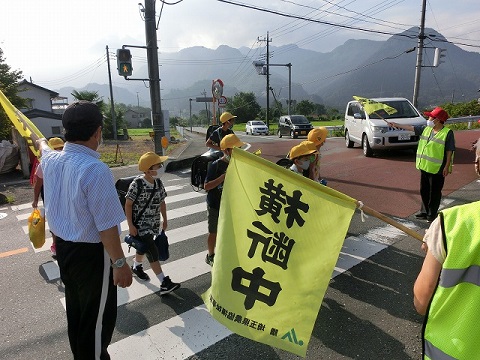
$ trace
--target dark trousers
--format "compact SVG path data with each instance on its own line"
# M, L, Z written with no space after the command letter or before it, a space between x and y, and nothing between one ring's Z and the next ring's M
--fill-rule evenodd
M442 195L442 191L444 184L445 179L441 170L438 174L432 174L421 170L420 191L422 202L421 212L426 213L428 217L436 217L437 215L441 200Z
M109 258L101 243L77 243L65 241L57 236L56 243L57 258L61 277L65 287L66 311L70 346L75 360L106 360L111 359L106 349L110 343L115 326L117 311L117 290L113 283L113 275Z

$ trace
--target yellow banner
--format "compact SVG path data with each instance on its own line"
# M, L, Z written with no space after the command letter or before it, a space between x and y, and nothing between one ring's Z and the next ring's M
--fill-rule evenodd
M44 136L36 126L20 111L11 103L0 89L0 103L3 107L8 117L11 121L17 130L26 141L29 147L35 156L38 157L40 156L39 151L35 148L33 139L32 138L32 134L36 134L37 138L43 138Z
M394 108L382 103L366 98L357 96L353 96L353 98L359 102L363 107L365 111L369 114L375 113L380 110L384 110L387 114L391 115L397 112L398 111Z
M209 311L214 318L232 331L244 337L300 355L305 356L315 322L356 206L354 199L240 149L235 149L228 168L221 203L215 258L212 270L212 285L202 296Z

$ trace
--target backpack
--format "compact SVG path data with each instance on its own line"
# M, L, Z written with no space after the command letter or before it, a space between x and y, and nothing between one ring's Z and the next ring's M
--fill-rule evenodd
M119 200L124 211L125 211L125 203L126 199L125 197L128 191L130 184L134 181L137 176L137 175L133 176L118 179L115 184L116 189ZM137 179L137 187L141 190L143 186L141 179Z
M208 140L212 133L220 127L220 125L210 125L207 130L206 135L206 141Z
M220 151L210 153L206 153L195 158L192 163L191 170L191 184L194 191L199 191L204 188L204 184L208 169L209 164L214 161L220 158L224 154Z
M132 176L118 179L115 184L116 189L119 200L124 211L125 211L125 203L126 199L125 197L128 191L130 184L134 181L136 181L138 192L139 195L143 189L143 183L142 179L139 178L135 180L135 178L139 175L134 175L136 176ZM155 182L158 190L160 186L159 183L159 179L155 179ZM138 200L136 199L135 198L134 203Z

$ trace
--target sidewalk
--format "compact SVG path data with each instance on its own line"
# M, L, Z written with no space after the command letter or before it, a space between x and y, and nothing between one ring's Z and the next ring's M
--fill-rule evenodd
M169 154L165 172L171 172L190 168L192 163L195 158L207 151L205 144L205 139L206 129L200 128L192 128L191 134L189 128L185 128L184 137L188 140ZM22 170L16 170L2 175L0 175L0 205L5 202L6 197L13 199L15 204L20 204L32 201L33 195L33 189L28 178L24 180ZM117 179L135 175L139 173L137 165L129 165L110 168L116 180Z

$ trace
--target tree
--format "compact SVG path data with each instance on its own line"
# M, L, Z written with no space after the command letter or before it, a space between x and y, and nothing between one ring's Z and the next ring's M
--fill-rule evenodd
M22 71L16 70L12 71L10 66L6 64L3 55L3 51L0 47L0 89L13 105L18 108L23 108L26 100L17 95L18 91L17 84L22 77ZM11 132L12 124L4 111L2 106L0 106L0 140L5 139L11 140Z
M259 113L261 109L260 105L256 102L255 94L252 92L241 92L235 94L232 99L227 102L225 109L233 114L237 116L236 121L238 123L245 123L250 120L256 118Z
M108 112L104 112L104 122L102 131L104 139L114 139L113 132L113 123L111 113L111 107L108 107ZM115 105L115 112L116 128L118 133L118 129L127 129L127 125L124 116L125 113L124 110L120 109Z
M74 91L70 94L77 100L83 100L95 103L102 111L105 104L103 100L102 97L99 96L97 91L91 91L85 90L81 91L73 90Z
M106 105L101 96L99 96L97 91L91 91L85 90L81 91L73 90L71 94L76 100L83 100L91 102L97 105L104 116L103 136L107 139L113 139L113 123L111 113L111 107L108 107L108 112L106 112ZM123 116L125 112L117 109L115 110L116 130L126 127L126 125Z
M477 100L473 100L469 102L451 104L453 103L447 103L440 106L448 113L451 118L456 117L471 116L480 115L480 105Z
M316 105L312 102L309 100L303 100L296 104L296 112L299 114L306 116L310 115L315 111L316 107Z

